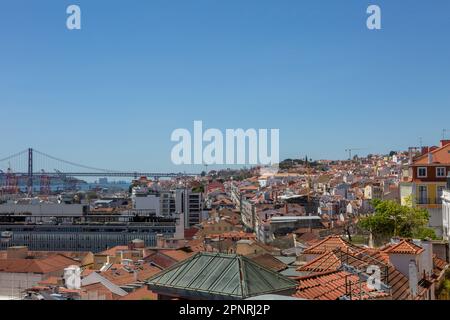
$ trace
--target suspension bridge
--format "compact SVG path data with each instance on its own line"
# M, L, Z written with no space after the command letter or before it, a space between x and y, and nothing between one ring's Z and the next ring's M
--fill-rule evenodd
M59 158L29 147L28 149L22 151L0 159L0 180L3 180L2 190L8 193L13 193L17 192L17 186L24 182L31 191L35 183L38 181L41 187L41 191L48 192L50 181L53 179L59 179L70 184L77 180L76 177L109 177L132 178L136 179L143 176L156 179L165 178L179 178L189 176L197 176L200 174L190 173L183 173L132 171L124 171L99 168L93 167Z

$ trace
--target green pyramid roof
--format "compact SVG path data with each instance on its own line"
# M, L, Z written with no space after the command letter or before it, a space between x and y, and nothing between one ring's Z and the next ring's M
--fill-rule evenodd
M245 257L233 254L209 253L202 252L169 268L159 273L147 280L149 289L158 292L164 292L180 296L202 297L212 299L216 298L235 299L244 299L253 296L295 289L297 284L295 281L290 279L264 267Z

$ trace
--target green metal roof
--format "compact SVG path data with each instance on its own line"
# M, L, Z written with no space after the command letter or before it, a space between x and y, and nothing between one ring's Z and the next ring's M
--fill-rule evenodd
M148 279L147 282L150 290L158 292L164 291L173 294L181 296L200 296L206 298L225 298L244 299L253 296L295 289L297 284L295 281L290 279L264 267L245 257L233 254L209 253L202 252L163 271Z

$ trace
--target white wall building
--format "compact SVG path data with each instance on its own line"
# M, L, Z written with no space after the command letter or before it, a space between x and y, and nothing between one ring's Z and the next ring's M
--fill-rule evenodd
M449 241L450 239L450 189L448 189L443 191L442 200L442 208L443 228L443 236L445 240Z

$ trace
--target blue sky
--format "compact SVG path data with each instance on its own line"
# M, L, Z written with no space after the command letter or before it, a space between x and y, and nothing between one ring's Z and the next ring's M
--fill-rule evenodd
M280 128L280 157L346 158L346 147L366 148L362 153L386 152L418 145L421 136L424 144L437 144L443 128L450 129L450 2L446 0L423 1L295 0L182 0L103 1L70 0L11 1L1 0L0 12L0 158L31 146L58 157L93 166L120 169L194 171L199 168L179 167L171 164L170 151L174 144L169 136L176 127L192 129L194 120L202 120L206 128ZM371 31L366 28L366 9L370 3L382 8L382 31ZM66 6L78 4L82 11L82 31L66 30Z

